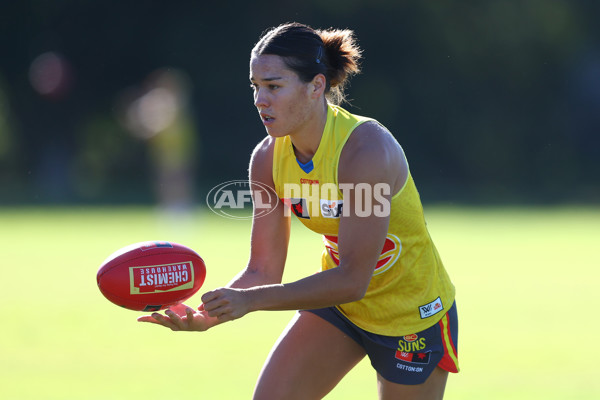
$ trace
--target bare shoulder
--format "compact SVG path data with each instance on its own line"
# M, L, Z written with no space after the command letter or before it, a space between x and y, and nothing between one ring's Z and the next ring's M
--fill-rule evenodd
M274 150L275 140L272 136L267 136L257 144L254 149L252 153L251 162L263 162L269 158L272 160Z
M275 139L267 135L263 140L261 140L253 150L250 162L249 171L250 179L254 181L259 181L265 183L272 183L272 168L275 140Z
M341 154L339 164L339 181L351 182L357 179L372 181L386 181L398 188L402 186L406 180L408 172L408 167L403 150L395 138L385 127L374 121L368 121L358 126L351 134Z
M392 134L382 125L374 121L368 121L360 125L353 131L344 148L344 152L354 155L358 155L362 154L366 156L371 156L376 155L378 159L384 156L391 156L403 154L402 149Z

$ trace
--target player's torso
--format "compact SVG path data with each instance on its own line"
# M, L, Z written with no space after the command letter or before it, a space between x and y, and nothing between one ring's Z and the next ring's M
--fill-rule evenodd
M361 328L374 332L387 335L407 334L416 332L434 324L452 304L454 296L454 289L445 271L427 231L419 195L410 172L406 184L391 200L390 222L385 242L366 295L362 300L337 307L348 317ZM371 119L353 115L340 108L330 106L326 125L320 145L312 160L312 170L306 171L297 163L290 137L276 138L274 151L273 178L277 195L288 205L287 212L294 213L305 226L323 236L325 248L322 259L322 269L335 268L339 263L337 239L340 219L344 212L344 190L339 187L337 179L339 158L344 145L352 132L357 126ZM403 293L415 292L412 296L404 297ZM429 307L433 310L426 312L420 307Z
M276 191L279 197L290 207L289 211L296 215L305 226L318 233L328 235L337 235L339 224L340 216L343 211L343 193L339 190L337 178L337 168L341 151L352 131L359 125L369 119L355 116L338 107L330 106L328 110L328 115L322 138L317 151L312 159L312 170L305 170L297 163L290 137L279 138L275 141L273 175Z

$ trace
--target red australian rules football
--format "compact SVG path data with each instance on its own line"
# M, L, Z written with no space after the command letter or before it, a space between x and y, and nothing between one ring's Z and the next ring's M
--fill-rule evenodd
M106 298L115 304L128 309L140 311L157 311L182 302L186 300L198 291L204 282L206 271L205 262L196 252L185 246L170 242L154 241L131 244L119 250L108 257L101 266L97 274L97 281L99 289Z

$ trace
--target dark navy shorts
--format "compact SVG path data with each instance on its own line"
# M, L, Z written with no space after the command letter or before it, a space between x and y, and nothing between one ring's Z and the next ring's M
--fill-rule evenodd
M310 310L304 310L315 314L331 323L354 340L365 349L373 367L384 379L398 384L413 385L424 383L437 365L447 371L455 373L459 370L457 354L458 324L456 304L453 305L438 323L427 329L413 334L398 337L379 335L363 330L351 322L335 307Z

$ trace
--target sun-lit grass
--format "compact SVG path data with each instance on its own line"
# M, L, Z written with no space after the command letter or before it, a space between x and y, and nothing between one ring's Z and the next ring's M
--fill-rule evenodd
M272 345L291 317L293 312L261 312L203 333L177 333L134 321L139 313L118 308L103 298L95 285L96 270L106 256L124 245L145 240L172 240L196 249L206 261L208 272L204 290L223 285L246 264L250 223L224 219L202 211L176 216L158 213L152 208L22 208L0 209L0 308L3 315L0 333L0 399L157 399L176 398L221 399L250 399L254 382ZM600 210L570 208L505 208L491 209L427 207L426 212L430 230L456 286L460 325L459 352L462 372L449 378L446 399L599 399L600 391L595 310L600 263L596 248L600 238ZM286 280L295 279L318 270L321 239L294 223ZM326 399L376 399L375 377L367 361L363 361ZM198 305L200 293L188 301Z

